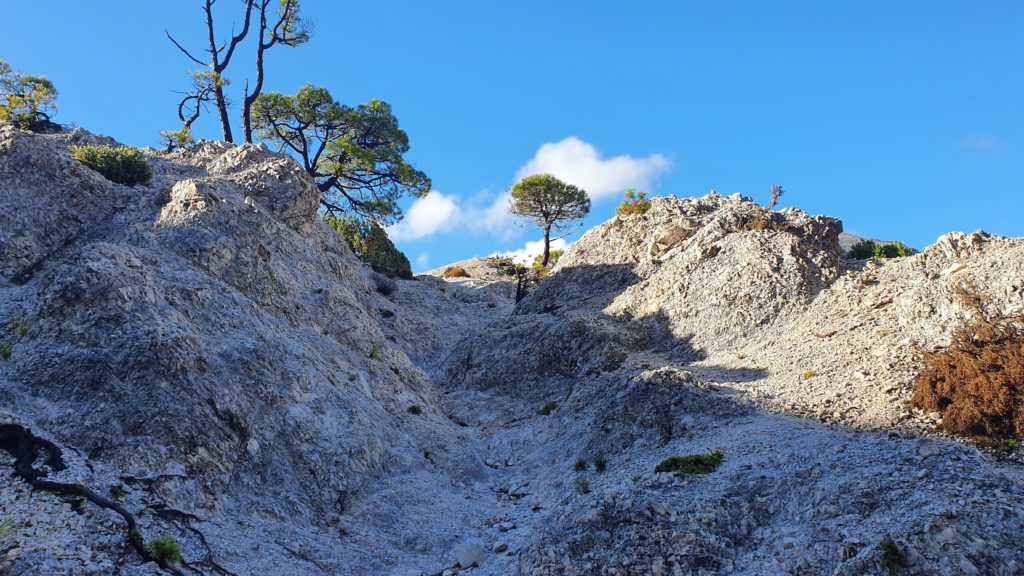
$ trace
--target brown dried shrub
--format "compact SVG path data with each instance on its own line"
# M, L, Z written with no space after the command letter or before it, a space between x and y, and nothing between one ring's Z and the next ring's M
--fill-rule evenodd
M741 232L765 230L791 233L795 231L796 227L787 221L784 215L777 213L770 212L765 210L755 215L745 216L741 216L736 227L737 231Z
M464 268L456 266L452 266L454 267L449 267L444 270L443 275L444 278L469 277L471 276L468 273Z
M939 428L954 434L995 437L1024 436L1024 317L992 319L982 313L979 299L964 290L960 295L963 301L977 311L980 319L955 333L951 345L944 350L923 355L925 366L915 382L911 405L929 412L938 412L943 416Z

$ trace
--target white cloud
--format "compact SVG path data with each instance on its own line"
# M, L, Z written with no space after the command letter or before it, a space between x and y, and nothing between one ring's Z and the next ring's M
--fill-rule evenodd
M431 191L425 196L416 200L408 210L401 221L387 229L388 236L396 240L416 240L451 228L458 221L460 216L457 196L446 195L438 191Z
M550 173L561 179L586 189L593 200L619 195L628 187L636 187L649 190L655 178L669 169L670 163L665 156L657 153L641 159L626 155L604 159L594 146L575 137L568 137L558 142L543 144L532 158L517 171L516 180L534 173ZM507 241L519 235L521 230L520 221L509 213L510 196L508 191L497 194L483 191L465 200L460 196L434 190L411 205L401 221L387 229L389 236L396 241L414 241L439 233L461 230L487 234L501 241Z
M604 159L594 146L572 135L558 142L543 144L532 159L520 168L516 175L517 180L532 174L549 173L566 182L584 188L594 201L621 194L628 186L649 190L655 178L669 170L670 164L668 158L660 154L655 154L642 158L624 155Z
M423 252L415 259L415 264L418 269L427 269L429 266L429 255L427 252Z
M513 261L523 264L532 263L535 258L543 253L543 240L527 241L524 247L513 251L501 252L493 254L491 256L501 256L512 257ZM550 250L563 250L570 245L562 238L558 238L551 241Z

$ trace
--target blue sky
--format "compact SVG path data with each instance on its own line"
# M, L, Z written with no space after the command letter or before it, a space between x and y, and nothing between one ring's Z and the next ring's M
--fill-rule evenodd
M786 187L783 204L842 218L847 231L925 246L946 231L980 229L1011 236L1024 236L1024 3L1016 1L684 2L519 1L373 1L303 0L303 13L317 24L313 41L299 48L274 50L269 56L267 89L291 92L305 83L324 85L343 103L356 104L375 97L390 102L413 144L409 158L432 177L435 190L393 233L419 271L475 255L522 248L540 235L505 218L502 195L521 173L544 169L577 181L595 196L592 213L569 239L611 216L625 185L681 196L739 192L764 201L771 183ZM6 25L0 37L0 56L17 70L50 76L60 91L58 118L137 146L155 145L157 132L176 127L174 89L183 89L189 64L162 35L167 27L189 46L202 47L200 0L1 2ZM239 89L250 71L245 47L227 75ZM212 115L197 129L200 136L217 137ZM236 2L219 1L226 25Z

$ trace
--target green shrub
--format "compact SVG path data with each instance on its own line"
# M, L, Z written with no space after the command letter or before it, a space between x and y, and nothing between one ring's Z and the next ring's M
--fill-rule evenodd
M123 484L116 484L118 485L111 486L108 493L110 499L116 502L121 502L127 493Z
M6 361L10 359L12 355L13 349L13 345L7 342L0 341L0 360Z
M578 459L574 466L574 471L584 471L588 468L588 464L586 460L582 459Z
M855 259L866 259L874 257L876 251L878 247L874 241L866 239L863 239L852 246L846 255L850 258Z
M599 473L605 472L607 468L607 459L602 455L594 458L593 462L595 466L595 470Z
M655 472L674 472L682 475L689 474L707 474L715 471L724 459L724 452L718 450L709 454L695 454L683 456L673 456L666 459L656 466Z
M853 245L847 254L848 258L856 259L881 258L885 259L890 258L903 257L913 255L914 250L901 242L893 242L884 244L880 244L871 240L865 239Z
M646 199L646 192L642 192L629 188L624 192L624 199L616 211L616 214L620 216L627 216L640 215L646 213L651 207L651 202Z
M802 373L802 377L805 379L809 379L815 376L816 372L813 370L807 370Z
M416 415L421 415L423 412L422 408L418 405L413 405L408 407L407 411L409 414Z
M886 538L879 544L878 548L881 554L881 560L882 566L890 576L895 576L901 572L902 568L907 567L907 560L905 554L891 538Z
M875 257L882 258L892 258L909 256L913 254L913 249L900 242L892 242L892 243L876 246Z
M150 556L159 561L169 563L178 563L181 559L182 548L175 538L169 535L162 535L154 538L147 544L146 549Z
M538 413L545 416L549 415L555 411L558 407L558 401L551 401L546 404L540 409Z
M376 345L374 345L371 350L368 356L371 359L376 360L380 360L381 358L380 348Z
M607 365L616 367L626 361L628 354L624 351L609 348L605 354L605 360Z
M990 449L998 458L1006 458L1014 454L1020 445L1020 440L1013 438L1009 438L990 436L980 436L975 438L975 444L983 448Z
M408 279L412 278L411 264L408 259L393 243L388 237L385 230L374 221L361 221L354 217L337 217L330 215L326 215L322 218L326 223L342 235L357 256L375 271L390 277L398 277Z
M86 166L102 175L110 181L129 186L133 186L137 184L146 184L152 179L152 172L145 158L139 149L125 146L119 147L102 145L100 146L75 146L71 148L75 159Z

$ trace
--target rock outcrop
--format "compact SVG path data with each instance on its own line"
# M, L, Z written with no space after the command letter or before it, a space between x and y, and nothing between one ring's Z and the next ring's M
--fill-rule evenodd
M790 209L772 213L743 197L653 198L650 212L610 220L586 233L518 306L511 283L482 261L459 262L466 276L442 279L440 270L413 280L387 280L368 270L317 216L318 192L294 161L259 147L204 142L182 153L147 155L155 179L134 189L112 183L70 159L68 145L106 141L83 131L42 136L0 128L0 344L10 357L0 362L0 466L15 472L0 479L0 515L20 519L14 572L88 574L470 574L481 575L882 574L884 542L892 542L906 574L1019 574L1024 568L1024 474L1019 466L932 431L935 415L916 414L905 407L920 350L940 348L975 312L962 295L975 294L992 314L1024 313L1024 240L954 233L907 259L853 262L841 259L839 221ZM654 472L664 458L715 451L725 454L719 468L706 476ZM183 544L182 563L152 562L143 543L165 533Z

